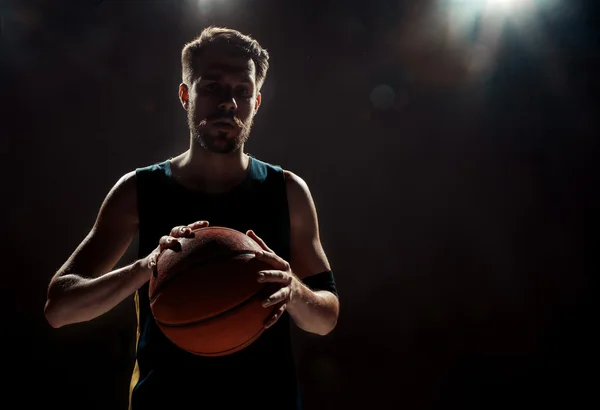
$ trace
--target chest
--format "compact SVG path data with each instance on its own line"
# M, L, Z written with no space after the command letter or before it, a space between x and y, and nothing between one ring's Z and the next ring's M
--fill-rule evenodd
M187 225L197 221L204 220L208 221L211 226L221 226L237 230L244 233L252 229L271 248L284 259L289 260L289 217L285 191L283 187L283 191L276 186L271 186L268 190L263 184L255 184L242 191L230 195L216 196L207 196L188 194L184 191L174 189L168 186L162 187L162 195L154 195L150 198L140 195L140 201L138 205L140 212L140 253L146 255L156 247L161 236L167 235L174 226Z

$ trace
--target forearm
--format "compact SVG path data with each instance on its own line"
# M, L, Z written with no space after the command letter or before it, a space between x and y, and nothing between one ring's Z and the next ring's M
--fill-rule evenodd
M147 267L143 267L141 262L137 261L132 264L108 273L96 278L85 278L75 274L65 274L54 279L50 285L48 292L48 297L45 307L45 314L48 321L53 327L60 327L69 324L91 320L109 311L142 286L150 277L150 272Z
M336 327L339 311L339 303L337 297L330 292L324 291L313 291L299 281L299 287L297 293L287 306L287 310L297 326L306 331L322 335L326 335Z

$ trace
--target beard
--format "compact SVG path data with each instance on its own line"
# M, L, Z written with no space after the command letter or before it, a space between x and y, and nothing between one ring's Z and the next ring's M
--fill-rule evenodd
M198 143L201 147L210 152L221 154L229 154L240 150L247 141L249 137L254 117L252 113L247 120L243 121L231 113L223 111L219 111L207 117L202 118L196 114L196 110L194 104L190 102L190 106L188 112L188 125L194 142ZM209 122L219 119L228 119L233 121L237 124L237 128L228 131L211 129Z

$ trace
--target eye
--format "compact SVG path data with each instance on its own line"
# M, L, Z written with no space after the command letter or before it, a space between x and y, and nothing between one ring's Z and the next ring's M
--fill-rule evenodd
M219 84L215 82L211 82L213 83L209 83L203 86L203 88L209 91L217 90L219 86Z
M249 88L247 87L238 87L237 89L237 93L242 96L247 97L251 96L252 94Z

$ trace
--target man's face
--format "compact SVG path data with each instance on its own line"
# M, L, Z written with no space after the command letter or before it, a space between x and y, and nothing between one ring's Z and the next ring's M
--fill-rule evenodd
M208 49L204 53L200 62L196 63L194 80L187 91L187 97L188 123L193 139L210 152L226 154L240 150L249 137L250 131L255 113L260 103L260 94L256 91L255 72L255 67L253 59L229 55L219 51ZM181 100L185 100L185 91ZM180 87L180 97L182 92Z

